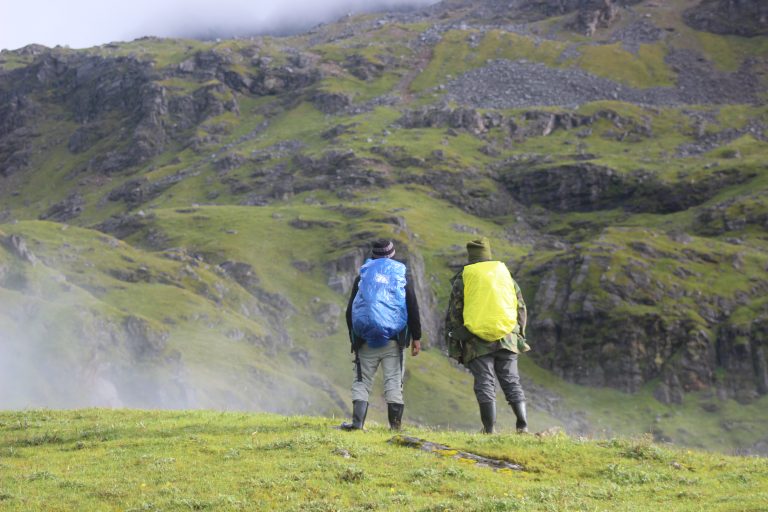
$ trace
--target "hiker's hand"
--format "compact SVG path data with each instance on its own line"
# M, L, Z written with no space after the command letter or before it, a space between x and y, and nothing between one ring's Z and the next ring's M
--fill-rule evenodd
M412 356L416 356L420 353L421 349L421 347L420 340L414 340L412 341L411 352Z

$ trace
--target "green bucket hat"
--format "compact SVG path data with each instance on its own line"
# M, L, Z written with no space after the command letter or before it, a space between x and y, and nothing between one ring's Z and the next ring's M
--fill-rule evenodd
M470 264L479 262L492 260L492 256L490 242L486 237L481 237L481 238L468 242L467 245L468 260Z

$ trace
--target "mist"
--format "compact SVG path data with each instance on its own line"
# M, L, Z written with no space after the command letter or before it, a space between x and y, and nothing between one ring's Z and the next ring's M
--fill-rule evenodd
M269 34L281 35L305 30L317 24L335 20L348 13L356 14L398 9L414 9L437 3L437 0L297 0L289 3L276 0L166 0L162 2L143 0L119 3L76 0L69 2L49 2L42 0L29 0L25 2L4 2L0 19L0 49L16 49L31 44L40 44L51 47L59 45L74 48L83 48L118 41L127 41L146 36L211 39Z
M257 367L244 362L233 364L231 347L237 345L223 334L204 334L201 339L210 350L196 355L194 349L185 350L183 354L173 347L165 347L160 351L147 351L146 342L127 332L124 324L83 307L75 301L58 296L52 302L27 295L5 296L0 286L0 410L18 410L32 408L68 409L90 407L158 409L201 409L261 411L285 414L332 414L345 407L336 396L324 394L331 387L301 382L302 371L287 372L285 367L273 372L269 365Z
M301 380L306 376L300 368L292 375L293 359L283 353L283 365L264 360L279 356L277 332L273 339L266 328L262 338L234 328L205 307L177 308L178 321L163 322L144 317L132 310L123 312L101 301L97 295L69 281L66 274L31 253L21 238L9 245L0 231L0 410L45 407L60 409L91 407L166 409L185 409L198 408L314 414L338 411L339 401L330 391L332 386ZM236 295L238 302L255 321L266 325L260 305L253 301L245 303L245 295Z
M0 409L17 409L41 407L51 407L64 408L97 406L118 407L123 405L113 384L104 377L101 369L88 367L67 353L66 347L57 346L57 336L49 331L42 335L38 325L29 325L29 334L24 334L24 324L12 329L0 327ZM53 319L37 317L37 322L51 324ZM93 340L82 340L88 345Z

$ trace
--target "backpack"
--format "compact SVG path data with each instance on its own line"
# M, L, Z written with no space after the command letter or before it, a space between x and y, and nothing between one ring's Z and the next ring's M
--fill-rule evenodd
M368 259L360 270L360 277L359 286L352 305L352 328L354 336L364 339L372 349L386 345L390 339L397 339L399 335L407 325L407 311L405 297L406 275L406 269L405 265L389 258Z
M513 331L517 325L517 312L518 302L514 282L505 264L499 261L484 261L465 266L462 275L464 286L464 307L463 311L464 325L471 333L484 340L491 342L496 341Z

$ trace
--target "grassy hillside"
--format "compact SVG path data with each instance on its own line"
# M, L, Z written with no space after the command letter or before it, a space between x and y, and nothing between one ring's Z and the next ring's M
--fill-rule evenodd
M481 511L520 510L747 511L763 510L768 497L768 463L765 459L732 457L660 446L644 438L616 438L599 442L560 434L520 436L506 432L492 436L407 427L403 434L448 446L448 450L430 453L391 442L393 432L373 422L365 432L348 433L333 428L338 421L330 418L211 412L163 412L86 409L66 412L39 410L0 413L0 508L10 511L105 510L279 510L324 511L348 510ZM456 455L461 451L518 464L523 470L493 470Z

